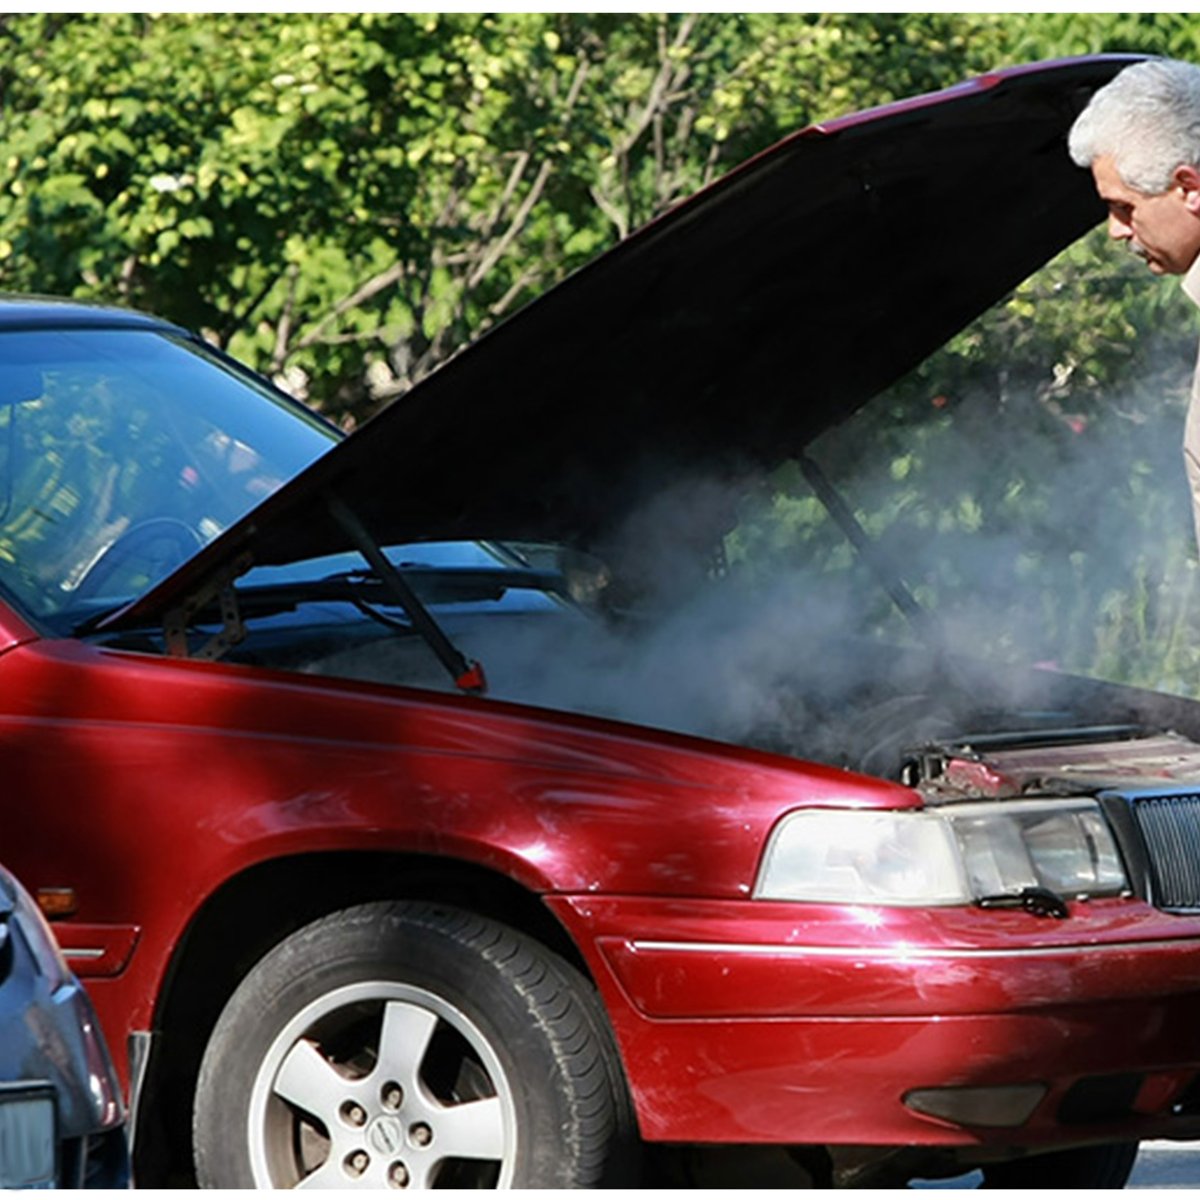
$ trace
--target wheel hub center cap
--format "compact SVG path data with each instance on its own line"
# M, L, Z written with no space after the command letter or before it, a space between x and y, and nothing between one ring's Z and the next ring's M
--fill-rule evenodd
M403 1125L399 1118L389 1115L381 1115L373 1120L366 1131L366 1140L369 1146L381 1155L392 1155L402 1146L404 1132Z

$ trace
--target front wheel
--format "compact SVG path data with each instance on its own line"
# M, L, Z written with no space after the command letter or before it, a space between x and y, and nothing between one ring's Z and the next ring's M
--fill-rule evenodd
M421 903L385 903L346 909L303 928L282 942L247 975L219 1018L204 1056L195 1096L194 1141L198 1182L214 1187L588 1187L610 1181L614 1164L628 1165L620 1145L631 1137L632 1124L621 1073L602 1010L590 985L566 962L512 929L459 910Z

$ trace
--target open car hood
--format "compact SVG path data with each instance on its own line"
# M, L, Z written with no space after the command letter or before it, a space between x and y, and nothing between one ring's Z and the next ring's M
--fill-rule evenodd
M296 477L117 617L114 625L157 617L233 561L276 564L349 548L347 533L329 514L330 497L340 500L382 546L426 539L485 538L552 541L595 547L631 513L682 474L730 475L784 461L914 366L1104 216L1089 176L1070 163L1066 131L1092 92L1135 58L1106 56L1027 66L991 74L939 92L801 130L741 166L580 270L461 353Z

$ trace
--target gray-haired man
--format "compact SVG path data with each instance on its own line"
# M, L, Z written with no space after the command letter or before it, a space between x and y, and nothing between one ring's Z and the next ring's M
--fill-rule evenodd
M1128 67L1095 94L1070 130L1069 149L1075 163L1091 169L1099 195L1108 207L1108 236L1126 243L1156 275L1179 274L1186 294L1200 307L1200 66L1169 60L1152 60ZM1200 544L1200 367L1198 363L1185 430L1184 455L1191 491L1197 539Z

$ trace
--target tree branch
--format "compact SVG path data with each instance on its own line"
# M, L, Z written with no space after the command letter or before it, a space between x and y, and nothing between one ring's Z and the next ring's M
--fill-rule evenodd
M299 275L299 265L293 262L288 269L288 284L287 293L277 325L271 363L271 373L275 374L282 370L285 361L292 328L296 293Z
M602 212L616 227L619 239L623 239L628 235L629 229L628 215L616 204L609 199L594 185L589 190L593 199Z
M123 297L129 297L135 272L138 265L138 257L134 254L130 254L123 260L118 281L118 293Z
M334 308L318 321L315 326L290 348L289 354L308 347L322 339L326 329L343 314L388 288L403 279L405 274L405 265L398 261L390 267L367 280L354 291L336 304Z
M546 184L553 169L552 163L548 158L540 166L534 181L504 233L485 254L467 280L465 287L469 290L477 286L504 254L522 230L531 210L540 198Z
M489 317L493 319L501 316L524 288L538 277L539 272L526 267L502 297L488 308ZM486 328L490 321L483 323L482 328Z
M265 300L278 281L279 276L271 276L267 282L243 309L240 313L230 313L228 319L222 323L221 327L215 331L222 346L227 345L234 332L248 324L253 315Z
M534 181L502 236L484 255L479 263L467 278L466 287L468 291L477 286L504 254L522 230L531 211L540 198L553 169L553 162L548 157L540 166ZM564 103L564 125L568 120L581 92L590 64L586 57L581 57Z
M660 35L660 53L662 60L639 119L617 152L618 157L627 156L649 128L668 88L678 87L689 73L689 68L674 63ZM681 23L671 44L670 51L677 51L685 45L695 27L697 16L690 13Z
M507 180L503 191L492 213L481 232L482 238L486 239L490 238L504 213L531 159L530 151L526 150L519 153Z

